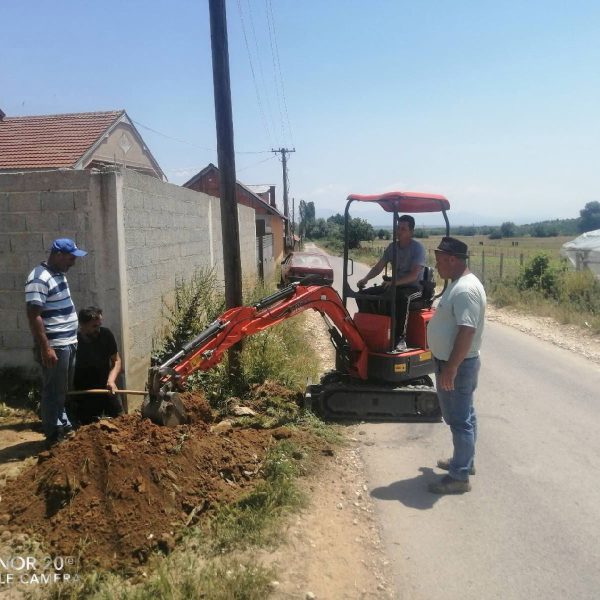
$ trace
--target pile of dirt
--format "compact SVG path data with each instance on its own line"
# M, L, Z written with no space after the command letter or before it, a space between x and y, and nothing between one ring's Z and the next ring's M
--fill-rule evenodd
M252 489L261 478L261 466L268 448L275 443L275 438L292 436L291 431L223 428L222 433L211 432L212 412L202 396L188 394L182 399L192 417L191 423L173 428L160 427L134 414L81 427L74 437L39 455L37 464L25 470L2 490L0 506L0 523L13 534L30 533L42 537L52 555L79 556L81 566L111 568L132 567L143 563L155 549L168 552L174 547L180 528L194 524L218 504L231 501Z

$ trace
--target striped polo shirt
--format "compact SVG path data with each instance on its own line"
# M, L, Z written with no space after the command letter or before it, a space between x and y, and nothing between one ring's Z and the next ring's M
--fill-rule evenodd
M78 316L71 298L69 286L65 274L51 269L43 262L32 270L27 279L25 290L26 301L27 305L34 305L42 307L41 315L48 340L51 347L64 346L77 343Z

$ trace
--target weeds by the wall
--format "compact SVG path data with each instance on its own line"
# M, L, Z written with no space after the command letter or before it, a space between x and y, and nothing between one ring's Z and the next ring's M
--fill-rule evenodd
M0 402L16 408L23 408L34 411L38 410L40 399L40 389L41 379L38 371L19 367L2 367L0 370Z
M242 378L232 378L229 373L227 354L220 363L209 371L195 373L186 380L189 390L201 389L213 407L223 413L227 412L227 401L232 396L244 396L253 384L271 380L298 391L303 390L308 379L316 379L318 372L318 360L306 339L303 315L299 315L274 327L244 339L241 358ZM200 271L188 282L178 281L174 301L165 305L164 311L170 327L169 331L162 340L155 342L154 357L158 360L165 360L201 331L224 311L224 295L217 287L213 271ZM257 286L246 292L244 301L247 306L272 293L273 289L263 286Z

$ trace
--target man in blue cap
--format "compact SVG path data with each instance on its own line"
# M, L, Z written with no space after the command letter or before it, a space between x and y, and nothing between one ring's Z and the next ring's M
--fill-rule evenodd
M72 433L72 426L65 410L66 393L73 376L77 344L78 316L71 298L66 273L75 263L77 258L85 256L87 252L78 248L73 240L66 238L54 239L47 261L35 267L28 276L25 288L27 316L34 341L34 351L37 361L41 364L43 381L42 385L41 408L42 427L49 447Z

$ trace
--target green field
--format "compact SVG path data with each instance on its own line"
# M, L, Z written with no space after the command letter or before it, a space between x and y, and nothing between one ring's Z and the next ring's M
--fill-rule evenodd
M573 238L569 236L561 236L544 238L526 237L517 237L492 240L482 234L478 236L455 236L468 244L470 256L469 265L472 270L485 280L511 277L517 275L522 264L526 264L535 254L546 253L554 260L560 260L560 249L563 244ZM353 258L371 265L376 263L390 241L377 239L371 242L367 241L361 242L361 249L352 252ZM435 265L434 250L438 245L442 236L431 236L418 239L426 248L428 255L428 264Z

